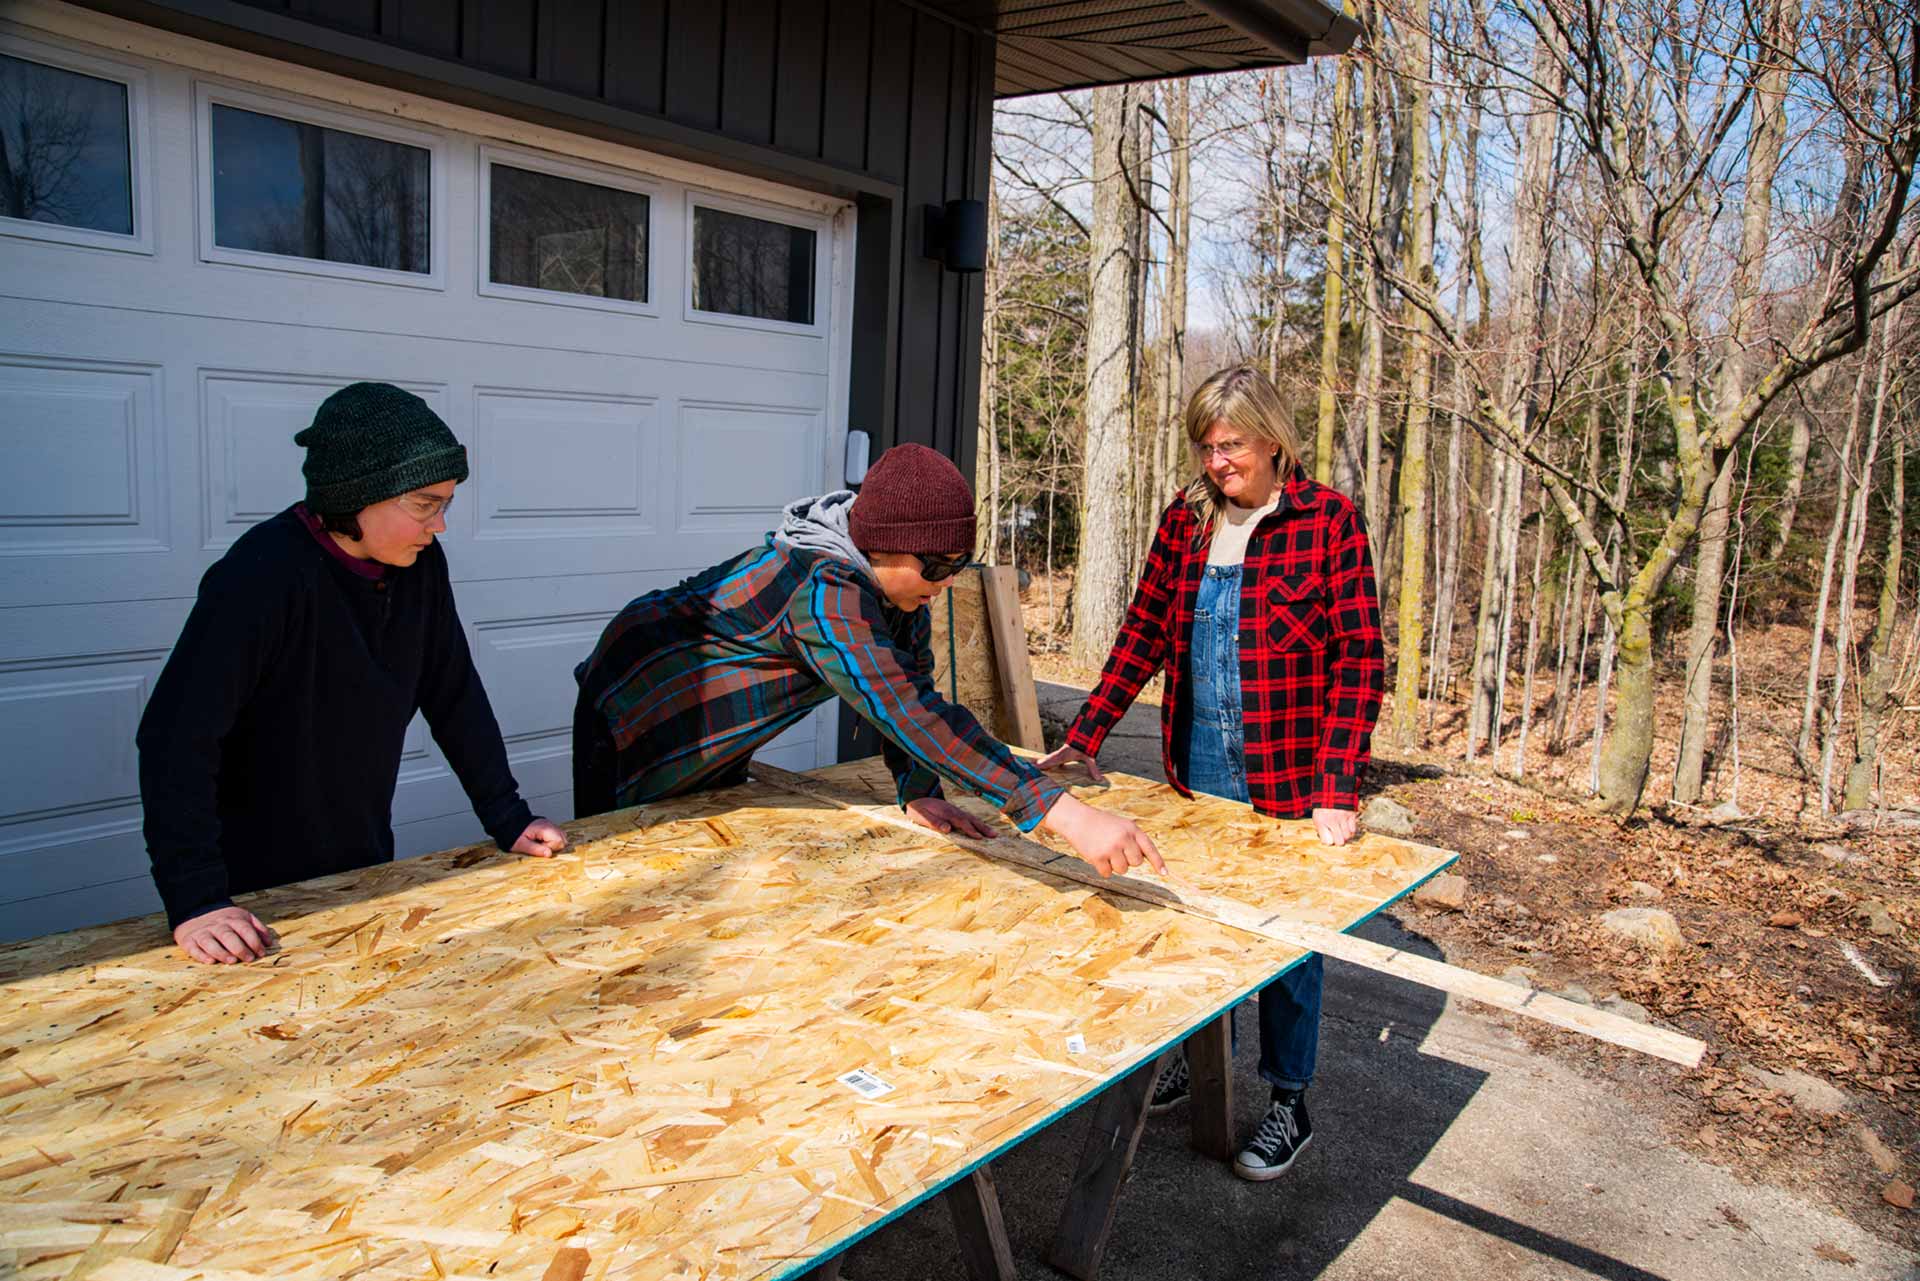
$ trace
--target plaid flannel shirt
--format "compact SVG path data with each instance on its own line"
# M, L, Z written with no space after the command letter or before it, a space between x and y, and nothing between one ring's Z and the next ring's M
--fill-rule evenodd
M1278 817L1302 817L1315 807L1357 809L1359 778L1370 758L1370 740L1383 695L1384 659L1376 586L1364 524L1349 499L1295 471L1276 510L1261 520L1249 540L1242 578L1239 654L1248 788L1255 808ZM1165 775L1183 795L1192 795L1184 780L1183 740L1192 722L1188 660L1197 593L1209 550L1194 511L1178 496L1159 521L1143 576L1097 686L1068 729L1067 743L1093 755L1148 680L1164 667L1167 674L1161 724Z
M615 799L627 806L739 780L753 751L837 694L879 730L900 803L941 794L941 779L982 795L1025 831L1032 830L1065 790L991 736L968 710L943 698L932 681L929 609L901 612L853 564L821 553L777 546L770 535L765 544L671 588L635 599L608 624L591 656L575 670L583 699L605 717L616 750Z

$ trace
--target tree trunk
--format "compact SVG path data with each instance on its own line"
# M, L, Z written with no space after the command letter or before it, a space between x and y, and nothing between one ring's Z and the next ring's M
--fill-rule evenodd
M1188 454L1184 423L1185 348L1188 304L1188 281L1191 234L1191 112L1189 80L1181 79L1170 88L1167 114L1170 175L1168 217L1171 228L1167 294L1164 301L1165 365L1163 374L1168 408L1164 422L1167 487L1155 499L1156 504L1170 500L1171 489L1181 484Z
M1805 470L1813 436L1813 412L1806 405L1796 406L1791 415L1791 433L1786 473L1785 489L1777 507L1779 525L1768 553L1769 559L1777 559L1785 550L1791 536L1804 483ZM1822 379L1810 386L1808 398L1812 403L1819 403Z
M1734 466L1738 455L1729 451L1715 479L1702 517L1696 555L1680 743L1672 798L1681 804L1696 805L1703 791L1705 749L1709 733L1714 654L1719 631L1719 607L1723 583Z
M1632 480L1639 390L1641 379L1640 355L1637 344L1642 317L1641 307L1636 304L1628 337L1630 357L1625 409L1616 440L1616 470L1613 507L1615 512L1624 511ZM1604 608L1605 621L1597 681L1593 732L1591 741L1590 788L1597 797L1602 791L1603 748L1606 741L1607 702L1620 632L1614 609ZM1610 559L1607 567L1617 583L1625 555L1624 546L1628 531L1618 522L1609 532ZM1651 721L1646 732L1651 735Z
M1427 445L1432 395L1431 319L1421 309L1408 305L1406 349L1407 410L1400 454L1399 513L1401 548L1394 723L1396 742L1405 749L1418 743L1422 632L1427 550ZM1431 77L1431 37L1419 15L1402 26L1406 46L1408 133L1411 169L1405 270L1410 279L1428 283L1433 276L1432 183L1429 173L1428 83Z
M1835 671L1831 693L1827 701L1819 786L1820 811L1823 816L1829 812L1831 772L1835 761L1844 706L1843 698L1848 670L1854 659L1853 618L1856 604L1858 567L1865 540L1867 510L1884 418L1893 334L1899 322L1898 306L1883 323L1879 365L1875 380L1874 403L1863 457L1850 508L1835 628Z
M1804 776L1809 782L1813 778L1812 739L1820 704L1819 694L1827 614L1832 595L1834 573L1850 501L1854 446L1863 409L1865 385L1870 363L1863 359L1857 367L1848 420L1836 467L1836 495L1822 562L1822 571L1812 621L1812 632L1801 724L1796 742L1796 754Z
M1615 670L1617 683L1613 724L1605 739L1598 770L1601 805L1610 812L1625 815L1637 807L1646 782L1653 740L1655 705L1650 601L1637 582L1624 599Z
M1771 231L1772 191L1787 131L1784 104L1788 71L1797 36L1800 0L1779 0L1772 13L1765 48L1768 66L1756 77L1755 104L1750 122L1741 244L1735 261L1730 314L1715 405L1722 414L1738 403L1745 392L1744 350L1759 307L1761 276ZM1709 737L1714 653L1717 640L1735 451L1729 449L1715 476L1700 523L1679 752L1673 789L1674 800L1693 805L1702 795L1705 749Z
M1552 102L1536 102L1527 120L1514 208L1505 369L1499 394L1508 420L1525 436L1531 411L1541 316L1540 300L1559 114ZM1520 462L1503 454L1491 529L1500 531L1490 539L1477 628L1470 699L1467 759L1472 759L1481 743L1496 746L1499 733L1499 708L1505 684L1508 612L1517 564L1517 546L1511 536L1520 511ZM1549 99L1558 97L1565 87L1565 63L1547 40L1536 35L1531 79Z
M1342 331L1344 248L1348 187L1345 170L1351 143L1351 111L1352 59L1341 57L1336 71L1328 168L1328 201L1319 384L1314 459L1314 477L1322 484L1332 484L1338 404L1339 358Z
M1497 734L1496 718L1504 572L1506 561L1505 539L1510 523L1508 517L1508 493L1517 477L1518 463L1503 451L1489 450L1489 481L1486 508L1487 529L1475 629L1474 647L1468 672L1468 729L1465 758L1471 761Z
M999 564L999 520L1002 474L997 428L999 356L999 309L1002 266L999 243L999 204L996 187L989 183L987 264L984 275L982 378L978 416L981 441L977 456L987 462L985 484L979 486L976 502L977 554L987 564Z
M1361 283L1362 301L1362 347L1358 394L1363 418L1360 503L1370 542L1372 559L1377 567L1383 556L1379 484L1381 436L1381 390L1383 378L1384 344L1381 311L1382 300L1380 282L1369 255L1364 257ZM1381 97L1378 65L1371 58L1365 65L1363 77L1363 100L1368 118L1362 142L1361 169L1369 236L1377 226L1380 212L1379 153L1379 130L1370 117L1379 109Z
M1129 496L1134 318L1131 312L1135 266L1132 255L1139 212L1126 178L1137 169L1136 88L1123 85L1093 90L1093 214L1091 231L1087 328L1087 383L1079 548L1076 566L1071 657L1080 666L1099 669L1118 633L1129 594Z
M1888 533L1874 637L1870 647L1870 667L1863 679L1855 737L1855 755L1846 780L1843 808L1850 810L1872 808L1880 758L1879 735L1882 719L1892 705L1898 666L1894 660L1893 645L1903 549L1903 527L1905 519L1905 441L1897 436L1892 444L1892 473L1888 496Z
M1531 724L1543 582L1542 574L1547 524L1544 510L1536 523L1536 546L1532 570L1531 593L1527 635L1523 664L1523 682L1520 727L1516 743L1514 778L1524 778L1526 769L1526 752Z

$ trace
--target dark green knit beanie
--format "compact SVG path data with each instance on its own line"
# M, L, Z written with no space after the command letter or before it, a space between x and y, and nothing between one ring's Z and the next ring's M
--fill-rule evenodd
M391 384L359 381L335 392L321 404L311 425L296 434L294 441L308 450L302 470L307 482L306 507L315 514L348 514L393 497L448 480L465 481L469 474L466 451L445 423L422 398Z

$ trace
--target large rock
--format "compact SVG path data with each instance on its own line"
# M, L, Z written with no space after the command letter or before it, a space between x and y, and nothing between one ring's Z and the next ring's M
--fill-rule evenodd
M1663 909L1635 907L1617 909L1607 912L1600 918L1603 928L1620 937L1655 951L1674 951L1686 948L1687 942L1675 918Z
M1751 1081L1786 1094L1804 1111L1817 1116L1828 1117L1846 1113L1852 1105L1846 1093L1824 1080L1794 1069L1776 1073L1750 1064L1742 1067L1741 1074Z
M1643 1024L1651 1024L1651 1013L1641 1004L1622 997L1616 994L1602 998L1597 1004L1597 1008Z
M1374 797L1365 807L1361 815L1361 822L1370 831L1393 836L1410 837L1414 831L1413 815L1406 807L1388 797Z
M1855 905L1849 914L1849 919L1878 936L1892 936L1898 933L1898 927L1884 902L1865 900Z
M1442 911L1461 911L1464 907L1468 884L1465 878L1457 874L1443 873L1430 879L1419 887L1412 896L1416 904Z

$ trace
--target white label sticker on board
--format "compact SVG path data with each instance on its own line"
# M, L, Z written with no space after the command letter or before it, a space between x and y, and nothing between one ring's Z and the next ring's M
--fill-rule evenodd
M1069 1036L1066 1043L1067 1052L1072 1055L1079 1055L1086 1052L1086 1044L1083 1035L1077 1033Z
M878 1098L892 1091L894 1087L864 1069L856 1069L838 1077L839 1081L867 1099Z

